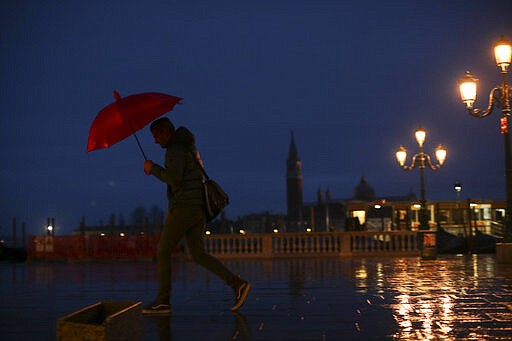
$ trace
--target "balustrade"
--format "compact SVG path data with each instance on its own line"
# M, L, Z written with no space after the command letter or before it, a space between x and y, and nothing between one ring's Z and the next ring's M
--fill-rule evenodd
M352 232L312 233L285 233L242 235L208 235L204 241L207 252L219 258L244 257L271 257L331 256L398 255L419 255L417 232L388 231L386 232Z
M283 233L238 235L232 234L210 235L204 237L204 244L207 252L219 258L265 258L288 257L343 256L356 256L385 255L392 256L419 255L417 232L403 231L371 232L358 232ZM154 258L158 236L127 236L123 237L111 235L102 237L98 236L64 236L54 237L50 236L30 237L28 250L29 258L36 259L119 259Z

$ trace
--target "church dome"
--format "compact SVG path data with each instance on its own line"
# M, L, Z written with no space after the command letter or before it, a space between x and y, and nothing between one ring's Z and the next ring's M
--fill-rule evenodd
M372 201L375 200L375 192L373 188L367 182L366 178L363 176L361 179L360 183L354 190L353 199L358 200L368 201Z

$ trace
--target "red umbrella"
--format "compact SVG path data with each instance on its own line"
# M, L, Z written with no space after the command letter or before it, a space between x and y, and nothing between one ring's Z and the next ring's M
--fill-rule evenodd
M181 98L170 95L154 92L137 94L122 98L117 91L113 91L116 101L105 107L98 113L91 126L88 139L87 152L95 150L109 147L133 134L145 159L147 159L138 139L135 133L146 125L160 116L173 109L174 106L181 101Z

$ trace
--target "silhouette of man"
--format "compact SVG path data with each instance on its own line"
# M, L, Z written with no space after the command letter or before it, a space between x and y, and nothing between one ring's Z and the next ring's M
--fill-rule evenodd
M160 118L151 124L150 129L156 143L166 150L164 168L148 160L144 162L144 172L148 175L152 175L167 185L168 209L158 245L157 250L158 293L154 301L143 309L144 314L169 314L171 310L171 256L179 241L184 237L193 260L213 273L226 282L235 291L235 302L231 310L236 311L244 304L251 289L251 284L235 275L218 260L205 252L202 237L206 220L204 204L203 175L195 159L202 163L198 152L195 146L195 139L192 133L183 126L175 130L174 126L168 118Z

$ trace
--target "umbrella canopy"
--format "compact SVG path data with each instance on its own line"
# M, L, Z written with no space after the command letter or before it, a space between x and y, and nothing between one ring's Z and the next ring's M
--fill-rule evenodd
M87 152L95 150L109 147L131 135L134 135L140 148L140 144L135 133L146 125L160 116L173 109L174 106L181 101L181 98L161 93L153 92L136 94L121 98L117 91L113 91L116 101L102 109L97 115L90 128L87 147ZM141 148L144 158L144 153Z

